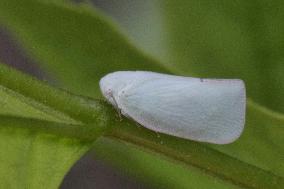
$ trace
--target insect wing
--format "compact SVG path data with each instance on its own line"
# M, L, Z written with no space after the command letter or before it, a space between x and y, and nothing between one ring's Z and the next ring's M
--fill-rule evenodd
M155 131L172 135L179 137L193 140L221 144L231 143L239 137L244 127L245 111L245 91L243 82L240 80L226 80L206 79L202 80L197 78L173 77L174 76L166 77L159 77L144 79L140 83L138 78L135 83L120 92L118 100L118 105L121 109L123 114L130 117L142 125L150 129Z

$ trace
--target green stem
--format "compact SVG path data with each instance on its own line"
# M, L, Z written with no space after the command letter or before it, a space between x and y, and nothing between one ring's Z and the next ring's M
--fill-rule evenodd
M64 137L73 138L79 139L79 140L88 142L93 141L98 137L102 135L102 134L105 130L104 127L98 127L91 124L82 126L83 125L74 125L54 122L42 120L9 116L0 115L0 124L1 128L14 129L28 129L32 132L36 132L47 133ZM102 124L97 124L100 125Z
M74 119L86 123L92 123L98 120L105 121L107 122L106 118L111 117L105 115L113 114L113 109L106 103L102 101L97 101L87 98L74 95L63 90L59 90L49 86L43 82L41 82L33 78L6 66L0 63L0 85L1 85L26 97L30 98L61 112L67 114Z
M284 184L284 178L252 165L239 160L209 147L201 143L174 137L163 134L158 134L142 127L137 126L133 127L134 123L131 121L124 121L117 124L107 135L108 137L123 141L124 142L131 143L143 148L162 154L169 158L176 160L185 164L197 167L209 174L213 175L242 187L248 188L263 189L271 188L280 189Z

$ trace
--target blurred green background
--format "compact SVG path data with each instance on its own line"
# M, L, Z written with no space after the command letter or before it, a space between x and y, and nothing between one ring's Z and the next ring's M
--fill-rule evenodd
M50 1L40 0L12 1L8 2L0 1L0 61L31 74L57 87L63 88L74 93L95 98L102 98L98 89L98 80L106 73L118 70L148 70L175 73L181 75L209 78L239 78L245 80L248 98L255 103L271 113L269 119L251 113L247 123L249 127L244 140L240 143L227 148L212 147L231 156L283 177L284 171L283 138L283 121L274 121L274 117L283 117L284 107L284 2L279 0L270 1L262 0L253 0L249 1L241 0L228 1L222 0L148 0L142 1L118 0L94 0L83 3L79 1L73 2L70 8L65 1ZM169 163L161 157L154 157L133 147L124 146L104 139L95 144L94 150L80 160L66 177L61 188L94 188L119 188L146 188L157 187L153 180L159 180L170 187L183 188L206 188L211 185L217 188L232 188L239 187L225 181L205 175L197 170L190 173L180 165ZM117 154L122 154L107 161L104 158ZM156 168L149 163L159 158ZM162 174L162 169L174 175ZM153 178L144 177L145 172ZM246 149L243 144L249 145ZM160 179L159 174L165 177ZM179 182L174 186L170 185Z

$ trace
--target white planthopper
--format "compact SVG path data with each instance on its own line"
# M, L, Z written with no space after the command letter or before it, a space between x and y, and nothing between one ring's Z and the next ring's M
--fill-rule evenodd
M245 118L246 99L245 88L243 81L238 79L204 79L178 76L142 71L120 71L108 74L100 80L100 87L102 92L106 99L124 115L134 120L146 128L159 132L187 139L218 144L226 144L235 141L241 134L244 128Z

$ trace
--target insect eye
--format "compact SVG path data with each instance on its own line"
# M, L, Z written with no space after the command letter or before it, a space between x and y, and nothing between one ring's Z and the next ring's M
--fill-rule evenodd
M111 95L112 91L111 89L107 89L106 92L107 95Z

